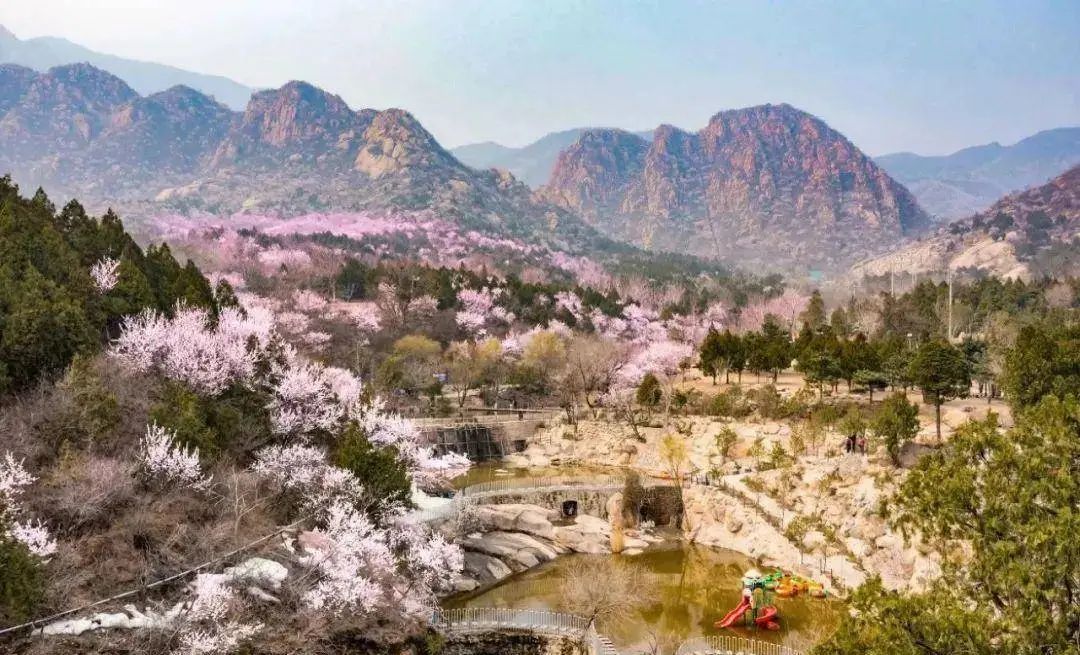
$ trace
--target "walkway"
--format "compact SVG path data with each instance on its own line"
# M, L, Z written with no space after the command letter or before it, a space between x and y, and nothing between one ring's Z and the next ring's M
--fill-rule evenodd
M430 522L450 517L463 506L469 503L488 502L495 499L530 493L555 493L573 491L621 491L625 486L625 476L554 476L511 478L475 484L458 490L453 497L438 505L415 511L407 515L408 520L414 522ZM674 485L672 481L658 478L641 477L642 486L648 488Z

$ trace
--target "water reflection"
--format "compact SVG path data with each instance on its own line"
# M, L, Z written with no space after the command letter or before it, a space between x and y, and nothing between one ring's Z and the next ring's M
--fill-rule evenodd
M629 617L600 625L602 629L624 653L651 650L658 643L664 653L671 653L681 641L694 636L728 633L768 641L806 650L831 633L843 615L844 605L837 601L806 598L776 599L780 614L781 630L775 632L745 628L722 631L713 628L713 623L739 602L741 590L740 577L754 564L747 558L733 551L683 544L671 545L624 559L647 581L648 593L644 594ZM560 581L568 564L576 557L602 557L612 561L621 556L599 555L567 555L506 580L489 589L449 599L443 604L448 607L499 607L562 610Z

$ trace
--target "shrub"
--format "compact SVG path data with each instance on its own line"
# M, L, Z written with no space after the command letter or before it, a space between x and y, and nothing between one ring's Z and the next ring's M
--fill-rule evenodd
M747 392L747 396L756 406L758 412L763 418L772 419L782 419L805 416L807 410L807 404L803 398L797 395L787 399L779 393L773 385L769 384L759 389L753 389Z
M120 421L117 397L107 389L94 365L94 361L86 355L78 355L74 359L62 384L72 395L77 412L79 429L92 439L100 439L116 428Z
M769 461L768 463L770 468L783 468L792 462L792 456L787 453L784 449L784 446L778 441L772 443L772 450L769 451Z
M0 620L4 626L30 618L44 598L44 581L39 559L30 553L26 546L7 536L7 529L0 529Z
M731 418L742 418L749 415L753 410L752 406L747 401L741 388L736 385L712 397L707 410L710 415Z
M725 426L714 436L716 450L718 455L725 459L729 458L731 449L738 440L738 435L732 428Z
M411 481L407 468L399 457L396 449L391 446L377 446L370 441L362 428L354 423L350 423L340 437L332 458L334 464L351 472L361 481L368 497L374 502L367 512L374 517L379 517L392 505L397 504L411 506Z
M54 470L40 490L28 499L35 513L45 517L49 523L56 525L60 531L81 532L86 529L106 526L120 508L134 500L135 493L132 467L123 460L90 456L76 455L62 466Z
M643 378L637 389L635 398L638 404L650 408L654 408L661 402L663 394L661 385L656 376L651 373L647 373Z

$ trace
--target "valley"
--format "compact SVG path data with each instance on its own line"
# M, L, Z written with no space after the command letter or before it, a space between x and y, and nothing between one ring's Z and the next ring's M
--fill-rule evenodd
M1066 6L828 6L817 3L311 3L115 5L16 1L0 10L0 37L0 652L39 655L1080 655L1080 150L1074 96L1080 14Z

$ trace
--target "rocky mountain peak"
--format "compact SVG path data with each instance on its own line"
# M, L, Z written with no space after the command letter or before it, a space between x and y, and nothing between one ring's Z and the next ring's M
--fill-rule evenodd
M354 118L354 114L340 97L326 92L305 82L292 81L276 90L261 91L253 95L243 116L242 122L244 127L254 128L258 137L262 142L279 147L291 142L301 142L346 128Z
M665 124L654 131L652 143L628 133L615 130L588 131L561 154L543 194L562 206L580 212L601 230L614 237L665 250L773 263L777 255L767 252L778 247L792 262L800 260L821 268L839 268L859 253L884 248L903 236L924 229L929 220L910 195L844 137L817 118L787 104L758 106L719 112L700 131L690 132Z
M25 72L17 68L6 68L7 74L0 76L1 80L14 84L15 88L4 90L4 103L10 105L0 122L0 139L9 145L9 157L20 158L35 153L34 139L44 139L54 153L85 147L99 134L112 112L138 96L130 87L117 77L87 64L74 64L55 67L44 73L28 78ZM25 88L19 89L17 84L25 84Z
M29 94L35 102L60 106L66 104L92 111L105 111L117 107L138 97L137 93L118 77L85 63L79 63L55 67L35 79Z
M354 162L355 169L375 178L410 168L436 165L444 167L461 167L440 145L433 136L409 113L400 109L389 109L375 114L363 135L363 144Z
M0 40L17 40L17 36L4 26L5 25L0 24Z

